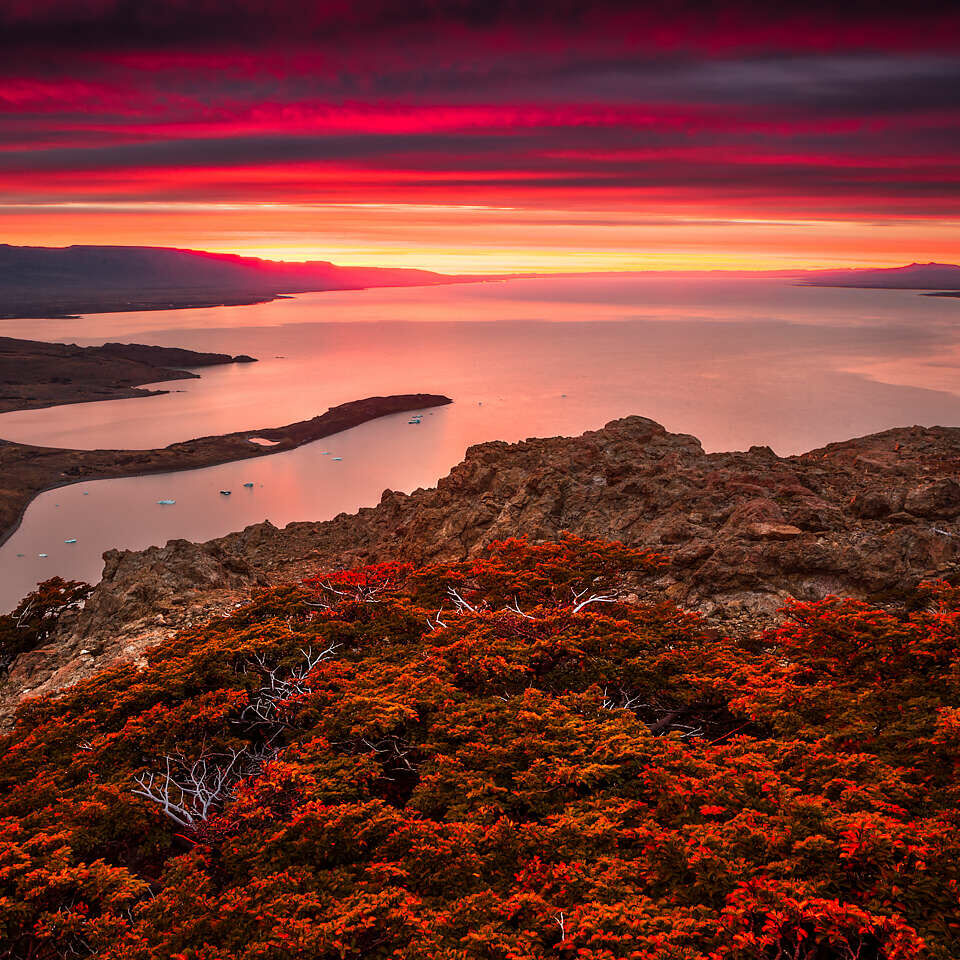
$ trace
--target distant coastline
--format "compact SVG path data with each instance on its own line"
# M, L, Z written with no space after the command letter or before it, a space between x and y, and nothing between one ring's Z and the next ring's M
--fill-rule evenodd
M97 300L69 300L65 302L58 299L28 301L19 305L11 305L10 299L4 297L0 311L0 320L46 319L77 320L88 314L137 312L253 305L288 297L283 294L266 294L232 297L223 292L200 298L194 293L182 296L167 291L163 294L138 300L125 299L121 301L107 296Z
M0 320L47 319L79 319L84 314L172 310L254 305L305 293L361 290L390 287L417 287L515 280L614 276L663 278L732 277L791 281L801 285L939 291L936 296L955 296L960 290L960 265L930 262L887 268L743 270L637 270L551 273L531 272L500 274L443 274L423 269L341 266L325 261L285 262L177 248L116 246L22 247L0 244Z
M287 293L274 293L243 296L229 296L223 293L214 296L198 298L192 295L181 298L165 293L161 296L135 301L120 302L106 298L98 301L71 302L66 305L54 302L36 302L10 310L8 302L4 302L4 309L0 310L0 321L37 319L60 320L81 320L85 315L247 306L294 298L301 293L323 293L381 289L383 286L355 286L299 291L295 294ZM798 278L796 274L757 275L754 279L780 279L795 282L797 286L913 291L929 297L960 298L960 290L927 290L918 286L897 286L856 282L821 282ZM611 276L617 274L594 272L595 273L492 276L451 279L442 283L405 284L402 286L432 286L496 282L525 279L568 279ZM665 271L648 271L641 273L622 270L623 277L640 275L663 276L673 273ZM725 271L716 271L709 275L714 276ZM690 275L685 273L677 273L681 277Z

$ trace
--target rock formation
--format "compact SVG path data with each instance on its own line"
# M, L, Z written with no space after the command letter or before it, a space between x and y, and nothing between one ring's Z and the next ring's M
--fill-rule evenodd
M8 711L26 693L57 689L119 657L134 658L146 646L187 621L228 609L259 585L320 570L391 559L426 561L474 556L493 540L517 535L544 542L565 530L649 547L672 557L672 566L654 581L637 585L638 592L662 596L705 614L724 630L749 631L792 596L812 600L834 593L896 604L920 580L960 573L960 428L899 428L783 459L764 446L744 452L706 454L695 437L669 433L650 419L629 416L579 437L478 444L436 487L407 495L386 490L378 506L323 522L296 522L280 530L266 522L202 545L180 540L139 552L108 551L103 578L80 613L63 624L54 642L13 663L0 708Z

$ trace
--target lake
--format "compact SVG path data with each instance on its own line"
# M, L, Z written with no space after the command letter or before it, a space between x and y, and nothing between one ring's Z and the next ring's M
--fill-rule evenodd
M960 424L960 301L899 291L804 287L780 280L684 279L635 276L535 279L436 287L317 293L245 307L92 315L76 320L0 321L0 335L91 344L120 340L256 356L259 363L200 369L201 379L162 383L163 396L75 405L0 415L0 438L30 443L87 448L154 447L202 435L276 426L313 416L336 404L370 395L419 392L444 393L456 401L410 426L407 415L384 418L288 453L195 471L76 485L47 492L32 502L18 531L0 550L0 609L7 610L39 580L55 575L96 581L104 549L141 548L177 537L203 541L269 518L275 524L326 517L376 503L385 487L407 491L432 484L461 459L468 445L489 440L577 434L629 413L651 417L673 431L693 433L709 451L767 444L782 455L796 453L837 440L906 424Z

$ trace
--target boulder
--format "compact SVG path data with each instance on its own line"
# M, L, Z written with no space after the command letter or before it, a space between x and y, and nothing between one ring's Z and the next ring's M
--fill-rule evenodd
M754 539L763 540L790 540L803 536L803 531L798 527L785 523L758 522L750 524L745 532Z
M853 498L851 504L852 512L858 517L865 519L881 519L901 510L904 503L904 494L900 489L871 488L857 493Z
M941 478L931 482L922 484L912 488L907 494L903 504L904 511L912 515L926 518L951 519L960 515L960 484L952 478Z

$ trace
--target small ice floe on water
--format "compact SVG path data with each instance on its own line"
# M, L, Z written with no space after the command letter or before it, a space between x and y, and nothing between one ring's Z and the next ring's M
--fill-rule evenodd
M254 483L252 482L246 482L242 485L246 488L252 488L254 487Z
M157 501L157 505L172 505L176 503L176 500L172 499L162 499Z
M40 558L47 558L48 556L48 554L44 553L39 553L38 556Z
M226 490L220 489L219 493L224 496L228 496L232 495L230 490Z
M77 543L77 539L75 538L69 538L64 540L65 545L66 544L73 544Z

